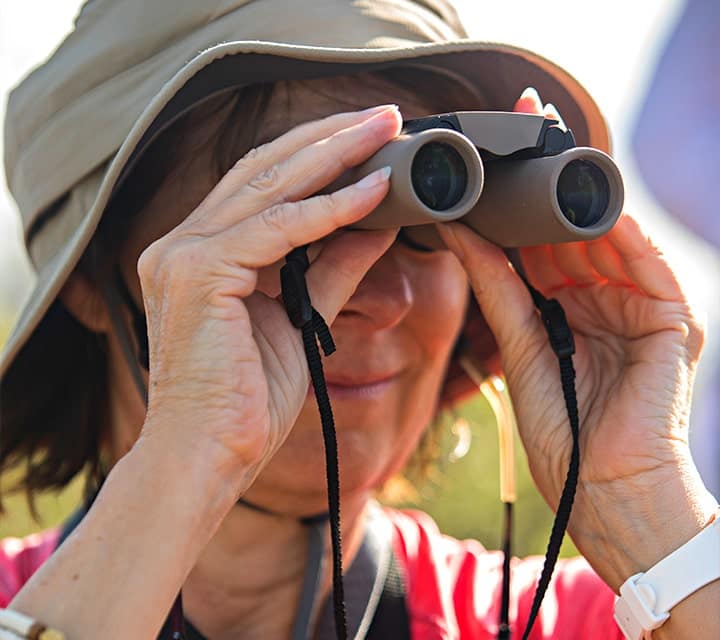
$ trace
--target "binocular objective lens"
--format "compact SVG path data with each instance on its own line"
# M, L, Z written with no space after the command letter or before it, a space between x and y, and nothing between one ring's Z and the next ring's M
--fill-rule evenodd
M603 216L609 204L610 190L608 181L604 173L598 166L591 162L583 160L573 160L563 168L558 179L557 188L557 197L560 208L565 218L575 226L583 228L589 227L597 223Z
M468 180L466 164L458 151L448 144L439 142L430 142L420 148L412 162L411 173L411 179L414 190L419 199L429 208L438 211L444 211L450 209L460 201L466 191Z

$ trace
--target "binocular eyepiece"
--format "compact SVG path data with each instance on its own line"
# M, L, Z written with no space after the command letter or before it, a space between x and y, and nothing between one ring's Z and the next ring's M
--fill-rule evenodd
M384 166L392 167L389 193L380 205L354 227L368 229L403 227L410 238L430 247L440 247L442 243L430 224L458 220L499 246L511 247L594 239L608 232L620 216L624 195L622 178L616 165L608 155L596 149L576 146L572 133L559 127L556 121L535 115L499 112L456 112L406 122L402 133L347 176L348 183Z

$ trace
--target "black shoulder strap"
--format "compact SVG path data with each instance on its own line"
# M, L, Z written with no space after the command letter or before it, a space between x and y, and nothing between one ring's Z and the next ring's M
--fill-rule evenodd
M410 640L410 628L409 615L406 604L406 588L402 571L394 552L391 551L382 592L378 602L376 610L366 636L366 640L385 640L389 638L396 640ZM79 508L69 519L62 528L58 542L58 546L69 536L85 515L92 503L91 498L87 503ZM201 633L186 621L187 640L205 640ZM170 639L170 629L167 620L157 640Z
M365 640L411 640L409 616L405 600L406 590L403 576L394 553L392 553L383 589L371 624ZM206 640L203 636L186 620L186 629L188 640ZM163 640L170 637L167 621L158 639Z

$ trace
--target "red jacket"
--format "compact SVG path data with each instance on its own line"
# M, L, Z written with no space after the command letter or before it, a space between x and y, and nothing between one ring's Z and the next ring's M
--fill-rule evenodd
M454 639L493 640L497 637L502 575L502 553L486 550L479 542L472 540L460 541L440 533L431 517L418 511L402 512L387 510L396 529L395 550L401 566L405 566L407 591L406 601L410 617L412 640L445 640ZM530 636L531 640L623 640L623 636L612 618L614 593L594 572L582 557L559 561ZM510 615L515 638L519 639L528 619L535 588L543 563L542 557L513 560L512 568Z
M417 511L399 511L387 509L386 513L394 525L394 548L399 565L405 570L406 598L413 640L444 640L457 639L492 640L496 638L501 585L502 557L500 553L487 551L479 542L471 540L460 541L440 533L430 516ZM612 619L613 593L597 576L582 558L559 561L531 636L531 640L623 640L622 635ZM58 529L22 538L0 541L0 607L5 606L39 566L47 559L57 545ZM526 623L543 559L536 557L513 561L510 616L518 639Z

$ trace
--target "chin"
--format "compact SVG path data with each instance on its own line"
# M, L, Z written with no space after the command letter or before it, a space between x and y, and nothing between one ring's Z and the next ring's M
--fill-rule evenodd
M320 424L317 420L313 429L304 434L299 433L291 435L275 457L262 472L246 495L247 500L257 505L273 511L296 517L305 517L327 511L327 480L324 447ZM381 434L373 434L364 428L344 429L338 420L337 438L340 475L341 501L360 495L368 495L383 482L390 469L396 467L397 459L392 446L392 438L383 438Z
M356 400L333 402L337 438L340 473L341 501L370 494L401 468L414 449L422 433L434 414L434 402L424 406L403 402L402 393L381 402L369 400L362 402ZM270 510L296 517L313 515L327 511L327 478L322 430L314 397L309 396L289 437L257 479L246 495L247 500ZM413 406L414 412L408 413L407 406Z

